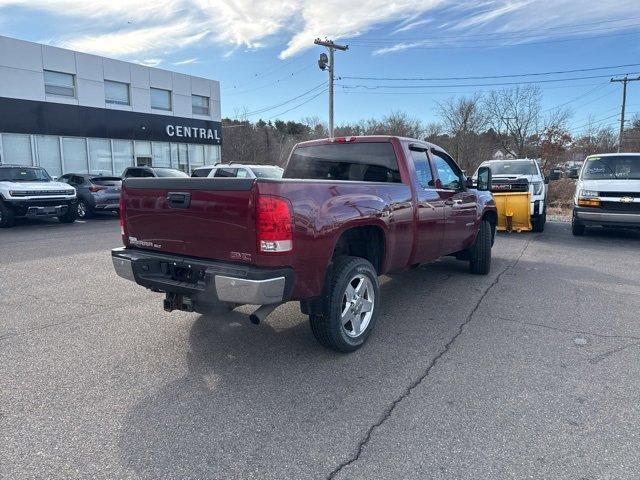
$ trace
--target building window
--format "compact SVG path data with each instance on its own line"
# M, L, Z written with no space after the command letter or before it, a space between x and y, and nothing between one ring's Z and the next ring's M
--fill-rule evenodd
M130 105L129 85L126 83L105 80L105 100L107 104Z
M2 162L11 164L24 165L32 165L32 153L30 136L21 134L2 134L2 148L4 156Z
M192 114L202 115L209 116L209 97L202 96L196 95L192 95Z
M87 158L87 146L85 138L72 138L66 137L62 139L62 150L65 169L65 173L88 173Z
M44 70L45 94L69 97L75 97L75 76L72 74Z
M38 164L41 167L45 168L50 175L58 178L62 173L60 146L59 136L36 136L36 140Z
M133 144L131 141L117 140L113 140L113 146L114 174L117 175L121 175L126 167L133 166L134 155L133 150Z
M171 102L171 91L162 89L154 88L150 88L151 96L151 108L161 110L168 110L168 111L172 109Z
M103 174L111 175L113 168L112 161L111 146L110 141L106 139L89 139L89 157L90 173Z
M153 166L158 167L166 167L170 169L171 165L170 144L162 142L152 142L152 150Z
M191 170L194 168L205 165L204 158L204 152L203 145L189 144L188 143L189 166Z

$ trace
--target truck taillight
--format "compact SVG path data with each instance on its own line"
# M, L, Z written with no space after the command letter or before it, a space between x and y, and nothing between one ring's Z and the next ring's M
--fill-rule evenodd
M291 251L293 247L292 218L291 210L288 201L282 198L270 196L258 196L256 219L256 224L258 248L259 252L284 252Z
M126 239L125 224L125 206L124 195L121 193L119 201L119 215L120 231L124 245L126 246L128 243Z

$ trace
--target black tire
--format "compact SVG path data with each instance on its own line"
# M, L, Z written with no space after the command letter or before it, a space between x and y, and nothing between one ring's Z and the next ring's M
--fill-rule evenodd
M13 210L5 205L4 203L0 201L0 228L8 228L13 226L15 221L15 216Z
M66 224L74 223L77 217L77 209L76 205L69 205L69 206L66 213L57 217L61 223L68 223Z
M545 227L546 221L546 208L544 212L544 213L537 218L533 223L532 221L532 231L538 233L539 233L543 232Z
M572 234L575 236L583 236L585 233L586 228L584 224L579 223L575 216L575 214L572 218Z
M482 220L475 242L469 250L469 266L470 272L474 274L485 275L490 272L491 262L492 230L490 222L486 220Z
M323 315L309 315L310 323L313 334L319 343L327 348L340 352L351 352L357 350L365 343L374 327L380 306L379 298L380 298L377 274L372 264L364 258L345 256L340 256L334 260L324 291ZM358 277L368 278L371 283L366 286L373 289L371 316L361 332L355 336L356 332L354 326L349 327L350 323L343 326L342 315L345 305L344 301L348 285L358 281ZM359 319L364 314L366 319L366 312L357 313ZM348 332L351 327L351 334Z
M77 214L76 217L78 219L87 219L92 217L93 216L93 212L89 204L83 200L79 200L76 207Z

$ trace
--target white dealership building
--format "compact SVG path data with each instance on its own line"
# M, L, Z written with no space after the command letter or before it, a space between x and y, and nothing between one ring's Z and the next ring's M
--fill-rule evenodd
M53 177L71 173L121 174L126 166L143 165L178 168L187 172L200 165L220 162L221 129L220 86L216 81L45 45L0 36L0 163L43 166Z

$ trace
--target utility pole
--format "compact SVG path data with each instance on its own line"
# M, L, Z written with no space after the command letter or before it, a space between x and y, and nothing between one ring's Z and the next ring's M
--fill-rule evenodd
M628 78L628 75L625 75L624 78L617 78L619 79L612 78L609 82L616 83L623 83L623 94L621 112L620 130L619 137L618 154L621 150L623 141L625 116L627 86L628 82L635 81L640 81L640 76L636 78Z
M335 50L345 51L348 49L348 45L340 45L336 44L331 40L322 40L318 38L314 40L314 44L326 47L329 51L329 57L327 58L326 54L321 54L318 63L321 70L325 70L328 66L329 80L328 92L329 94L329 136L334 137L334 110L333 106L334 90L334 54Z

